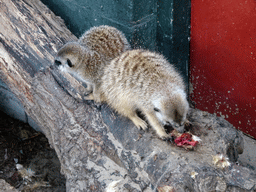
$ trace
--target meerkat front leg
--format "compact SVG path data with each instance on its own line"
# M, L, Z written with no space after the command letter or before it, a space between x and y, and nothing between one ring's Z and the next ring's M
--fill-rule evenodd
M86 86L88 87L85 88L84 95L88 95L92 93L94 88L93 84L91 83L86 82Z
M101 103L101 95L98 86L94 84L88 84L87 88L89 89L86 89L88 92L89 93L84 96L84 99L89 100L94 100L94 102L99 103Z
M94 98L93 93L91 93L83 97L85 100L94 100Z
M134 115L130 116L129 117L138 129L140 129L140 128L144 130L148 129L147 128L147 123L139 117L138 116L136 113Z
M147 110L144 110L143 112L149 123L156 132L158 136L162 139L166 139L170 137L166 132L161 122L160 123L157 117L153 111L152 112Z
M121 106L122 108L123 109L119 112L123 115L129 118L139 130L140 129L146 130L147 128L147 123L138 116L135 109L131 108L132 107L128 104L126 104Z
M94 101L98 103L101 103L102 102L101 99L100 85L99 84L95 84L93 87L93 94L92 92L93 96L92 96Z
M84 95L84 99L87 100L94 100L94 94L93 96L94 89L94 85L91 83L86 82L86 86L87 86L84 91L83 93Z

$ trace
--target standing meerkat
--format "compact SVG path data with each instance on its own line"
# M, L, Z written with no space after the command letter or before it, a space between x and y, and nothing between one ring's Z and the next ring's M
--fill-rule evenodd
M87 31L81 36L77 42L71 42L64 45L58 52L55 58L55 64L59 66L61 70L69 73L78 79L86 83L87 86L86 91L87 96L83 97L88 100L93 99L100 101L97 97L98 93L97 92L100 85L104 67L113 59L118 56L123 52L130 49L130 46L124 34L117 29L113 27L108 26L104 26L94 27Z
M131 119L136 126L145 130L148 124L137 115L137 110L141 111L150 125L153 127L160 138L165 139L170 136L165 131L164 126L169 124L179 131L184 131L184 124L189 107L187 99L186 100L185 86L182 78L172 65L161 55L153 52L138 49L138 50L127 51L120 56L111 61L111 63L105 68L101 86L99 91L101 100L107 103L119 113Z

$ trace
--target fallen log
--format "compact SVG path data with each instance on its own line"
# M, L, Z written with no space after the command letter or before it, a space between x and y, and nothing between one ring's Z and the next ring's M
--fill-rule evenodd
M214 115L194 109L189 110L190 131L201 139L198 145L192 151L177 147L174 143L163 141L158 138L150 127L146 132L139 130L127 119L118 115L105 104L101 105L83 99L85 89L82 83L78 81L71 76L60 71L53 64L53 59L58 48L68 41L75 41L76 37L69 32L60 18L54 16L52 12L39 1L21 0L17 1L1 0L0 5L1 20L0 37L0 56L1 78L11 92L17 97L24 108L26 114L33 120L48 139L50 144L55 150L61 163L61 169L67 180L66 185L67 191L180 191L256 191L256 174L251 170L236 163L239 154L243 153L243 140L240 133L233 126L223 119Z

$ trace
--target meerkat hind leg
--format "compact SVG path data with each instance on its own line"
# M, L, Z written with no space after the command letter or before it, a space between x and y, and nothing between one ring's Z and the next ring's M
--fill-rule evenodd
M144 111L143 112L145 115L149 123L156 132L158 136L162 139L166 139L170 137L166 132L164 128L161 123L158 119L154 113L155 112Z

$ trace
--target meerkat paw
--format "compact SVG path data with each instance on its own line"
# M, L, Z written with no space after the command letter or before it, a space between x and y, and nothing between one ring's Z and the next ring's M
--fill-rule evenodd
M93 91L91 87L87 87L86 89L85 87L83 94L87 96L93 93Z
M84 97L85 100L94 100L94 97L92 93L90 94L89 94L85 96Z
M170 139L170 135L168 134L164 131L158 131L156 132L159 137L163 140L167 140Z
M147 128L147 123L143 120L138 117L133 117L135 118L131 118L131 119L137 128L140 129L140 128L144 130L148 129Z

